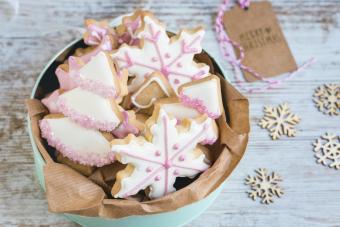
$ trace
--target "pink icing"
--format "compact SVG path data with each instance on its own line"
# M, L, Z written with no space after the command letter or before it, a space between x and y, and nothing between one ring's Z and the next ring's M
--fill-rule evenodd
M109 152L105 154L85 154L75 150L72 148L66 145L58 138L54 135L53 131L52 131L47 119L42 119L44 120L40 120L39 124L41 131L41 133L42 137L46 139L49 145L55 148L66 157L70 159L75 162L85 165L94 166L100 167L114 162L115 158L114 153L110 152Z
M102 40L101 42L95 49L88 53L81 56L80 57L81 60L85 63L89 62L93 56L97 55L99 52L104 51L112 51L113 48L111 39L109 35L105 35Z
M139 40L140 39L136 38L135 33L139 27L140 25L141 20L140 17L137 17L134 21L125 22L124 26L125 25L128 31L122 34L118 39L119 44L126 43L130 45L139 45Z
M191 98L188 96L183 94L183 92L181 92L179 96L180 100L184 103L183 104L196 109L198 111L203 114L207 114L210 118L216 119L219 118L220 114L217 114L209 111L207 107L204 105L203 101L199 99Z
M126 137L129 133L136 135L139 133L139 129L133 125L129 123L129 116L127 111L123 111L122 113L124 118L122 123L114 130L113 129L112 134L118 138L122 138Z
M65 99L65 98L60 97L58 101L58 106L60 111L66 116L70 117L72 120L86 128L93 129L93 128L98 129L104 131L110 132L116 128L118 123L114 122L102 121L94 119L93 117L87 116L78 112L69 105Z
M76 87L76 83L70 75L70 73L64 71L62 68L58 67L55 72L59 82L60 88L64 90L70 90Z
M60 111L58 107L57 103L59 96L59 90L55 90L47 97L41 100L41 101L48 109L51 114L60 113Z
M103 39L106 35L113 35L115 34L111 34L109 27L100 27L99 25L95 24L89 24L86 29L88 34L88 36L84 38L84 40L85 44L90 45L99 45Z

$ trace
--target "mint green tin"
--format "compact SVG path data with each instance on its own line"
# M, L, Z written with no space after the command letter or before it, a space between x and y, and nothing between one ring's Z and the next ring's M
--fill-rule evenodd
M156 214L137 216L131 216L115 219L109 219L98 217L88 217L71 214L63 214L66 218L83 226L98 226L129 227L147 227L158 226L167 227L182 226L190 222L204 212L216 199L222 190L224 184L221 184L215 191L211 193L205 198L199 201L183 207L174 211ZM56 64L57 59L61 56L65 56L81 42L81 39L78 39L68 45L50 60L39 76L31 94L31 98L37 98L38 89L39 85L49 72L51 74L51 66L53 69L53 64ZM45 191L45 184L44 180L43 169L45 162L39 151L33 138L30 119L27 117L30 140L32 145L34 156L36 174L43 190ZM117 18L111 22L111 25L115 25L122 18ZM214 62L221 72L223 71L216 61Z

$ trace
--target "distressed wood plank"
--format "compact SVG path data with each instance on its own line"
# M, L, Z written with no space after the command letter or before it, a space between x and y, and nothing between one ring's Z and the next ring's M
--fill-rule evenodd
M286 83L281 87L265 93L246 95L250 98L252 132L247 152L239 166L227 181L223 192L208 210L188 226L325 226L340 226L340 189L339 185L340 177L339 172L316 164L312 150L312 141L327 131L339 133L340 123L339 118L326 116L316 110L311 99L314 89L324 83L340 83L340 57L340 31L339 27L340 13L340 4L335 0L320 1L276 0L272 2L295 58L299 64L313 55L319 60L311 69ZM216 0L205 1L201 0L186 1L182 0L153 1L149 0L131 1L96 0L76 1L62 0L58 1L36 0L20 1L20 11L18 17L0 36L0 153L0 226L77 226L62 217L48 212L45 198L34 175L33 157L26 128L23 100L29 96L35 80L49 58L79 34L74 28L82 26L83 19L91 17L109 19L136 9L145 7L155 12L158 17L167 23L170 29L175 31L182 27L193 27L203 23L207 31L204 46L227 70L229 77L233 80L229 65L223 62L214 34L213 27L217 7L220 1ZM286 100L290 105L293 112L301 116L302 120L298 127L298 135L294 138L271 141L266 131L259 128L256 123L262 116L263 105L276 105ZM250 200L244 192L249 189L242 183L245 177L259 167L265 167L281 174L284 179L283 185L286 193L283 198L275 201L273 205L265 206Z

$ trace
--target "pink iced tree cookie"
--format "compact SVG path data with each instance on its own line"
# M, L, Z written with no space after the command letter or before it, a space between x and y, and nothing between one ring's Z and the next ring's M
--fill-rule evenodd
M201 42L204 35L204 30L200 28L192 30L183 30L177 35L171 38L168 37L165 27L152 16L148 14L142 16L142 22L143 26L138 31L136 35L140 40L140 48L124 44L117 50L112 52L111 57L116 60L120 68L127 68L130 74L136 76L129 88L130 91L135 91L143 82L145 78L153 72L158 71L162 73L169 81L175 92L177 93L177 88L182 84L205 77L209 73L209 68L207 65L200 63L195 63L193 60L194 55L202 51Z
M202 116L201 120L186 120L183 124L179 126L176 119L170 119L164 110L160 109L158 116L154 116L156 120L149 129L149 136L143 137L136 137L131 134L126 138L121 140L113 140L111 143L111 149L121 163L129 165L126 168L117 174L117 180L111 192L115 198L124 198L133 195L150 186L149 198L157 198L175 191L174 184L177 177L193 177L209 168L209 164L205 161L205 156L200 150L196 149L197 144L209 142L212 143L217 140L218 136L217 127L212 119Z

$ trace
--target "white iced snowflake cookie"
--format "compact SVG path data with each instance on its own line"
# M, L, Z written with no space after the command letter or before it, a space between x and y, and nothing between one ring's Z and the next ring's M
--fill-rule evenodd
M127 68L130 74L135 76L135 78L129 86L129 90L133 92L142 84L146 76L151 74L152 72L159 71L166 77L176 93L179 86L185 83L205 77L209 71L209 66L202 63L198 64L193 61L194 55L202 51L201 42L204 35L204 30L201 28L190 30L183 30L177 35L171 38L169 38L166 32L165 26L160 23L157 19L150 15L142 15L142 27L138 30L136 35L140 40L140 48L133 46L123 45L117 50L112 52L111 57L117 61L120 68Z
M179 88L179 97L183 104L190 107L194 108L198 111L203 114L207 114L211 118L215 119L219 117L223 112L223 106L221 93L220 80L217 76L213 75L208 76L202 79L185 84Z
M185 129L177 126L177 120L169 118L165 111L160 110L156 121L149 130L150 131L149 140L142 137L137 137L130 135L126 138L122 140L113 140L111 143L111 149L121 163L128 164L126 168L117 174L117 179L112 189L112 193L115 198L124 198L133 195L150 186L149 198L157 198L175 191L174 184L177 177L192 177L206 170L210 166L206 163L204 154L196 149L197 144L210 140L217 140L217 133L212 130L212 119L206 117L204 121L197 122L192 120Z
M76 122L84 127L98 129L104 131L110 132L116 128L119 125L123 118L117 104L114 99L105 98L89 91L85 90L81 88L76 88L69 91L62 93L59 97L57 103L59 111Z
M84 128L74 122L70 119L61 115L48 115L40 121L41 136L46 139L49 145L55 148L65 156L73 161L84 165L95 166L99 167L114 162L114 154L110 150L110 141L113 138L96 130Z

